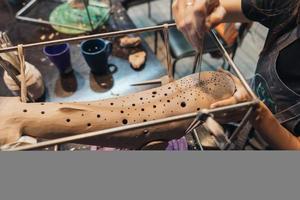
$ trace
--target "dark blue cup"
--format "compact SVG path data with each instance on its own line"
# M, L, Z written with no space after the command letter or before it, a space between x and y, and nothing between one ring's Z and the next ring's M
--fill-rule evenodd
M108 59L112 52L112 44L110 41L99 39L91 39L93 40L88 40L81 43L81 52L86 62L90 68L92 73L96 75L103 75L107 74L112 73L110 70L110 64L108 64Z
M61 74L66 74L71 72L72 70L70 54L70 48L69 44L65 43L67 44L63 44L48 46L44 47L43 51L46 56L56 65Z

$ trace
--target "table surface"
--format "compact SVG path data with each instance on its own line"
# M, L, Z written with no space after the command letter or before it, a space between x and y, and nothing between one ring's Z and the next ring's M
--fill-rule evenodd
M56 68L44 55L41 47L26 50L26 60L34 65L40 70L44 80L46 88L46 101L59 102L87 101L119 96L144 90L151 86L135 87L131 86L132 83L158 78L166 74L166 71L147 44L144 41L140 47L131 49L126 49L119 47L118 38L112 38L114 51L108 62L117 66L117 72L106 76L94 76L85 62L80 52L79 44L71 44L71 60L74 73L66 76L60 76ZM7 5L0 1L0 18L5 20L1 20L0 25L1 30L6 30L14 44L25 43L39 42L41 35L49 36L54 31L52 28L30 23L17 21L14 18L15 11L7 9ZM121 30L135 28L133 23L127 14L125 9L119 0L112 0L113 4L112 9L112 14L108 23L105 28L99 28L98 32ZM145 66L139 71L133 70L127 60L129 54L136 52L142 50L147 51L147 60ZM1 96L12 96L1 80L0 93ZM61 34L55 35L53 39L65 38L70 36ZM49 8L44 8L45 12L39 9L39 13L45 14L45 16L49 15Z

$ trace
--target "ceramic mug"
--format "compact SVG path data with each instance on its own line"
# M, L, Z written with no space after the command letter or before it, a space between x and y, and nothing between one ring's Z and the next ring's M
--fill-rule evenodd
M90 39L92 40L88 40L81 43L81 52L86 62L90 68L92 73L96 75L104 75L108 74L113 73L116 71L116 66L113 65L108 63L108 59L112 52L112 44L110 41L101 39ZM115 69L111 70L111 68L112 67Z
M44 47L43 51L46 56L54 63L62 75L63 74L67 74L71 72L72 72L71 60L70 55L70 45L67 43L63 44L61 44L48 46Z

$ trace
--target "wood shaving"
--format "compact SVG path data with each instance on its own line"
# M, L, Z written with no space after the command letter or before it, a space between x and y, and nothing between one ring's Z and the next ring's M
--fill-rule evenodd
M127 48L130 47L136 47L140 45L141 43L141 38L139 37L132 37L126 36L120 39L120 46L123 47Z
M138 52L129 56L129 62L133 68L137 70L139 69L145 64L146 60L146 52L142 51L140 52Z

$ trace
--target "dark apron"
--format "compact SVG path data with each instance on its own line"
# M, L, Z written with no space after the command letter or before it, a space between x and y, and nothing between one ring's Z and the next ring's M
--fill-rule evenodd
M300 25L297 28L279 38L269 51L260 57L254 78L251 81L252 87L258 98L264 102L273 113L281 124L296 136L300 136L300 132L296 133L295 129L300 121L300 95L295 92L282 82L277 72L277 60L281 51L300 38ZM235 149L258 150L269 149L268 145L257 132L251 130L251 126L249 122L245 127L241 133L239 138L235 142Z
M273 112L280 123L284 126L290 131L296 135L300 135L300 133L295 133L295 128L300 120L300 95L295 92L282 82L278 74L276 64L277 64L277 60L281 51L300 38L300 25L292 31L282 36L273 46L268 53L261 57L258 63L256 73L254 79L254 90L256 94L269 108ZM294 67L300 67L299 65ZM300 57L300 51L299 54Z

